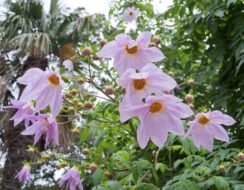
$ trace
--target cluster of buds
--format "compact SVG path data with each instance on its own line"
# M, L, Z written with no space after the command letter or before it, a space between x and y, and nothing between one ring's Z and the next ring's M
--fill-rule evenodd
M105 87L104 92L106 95L112 95L114 92L114 88L110 86L106 86L108 87Z

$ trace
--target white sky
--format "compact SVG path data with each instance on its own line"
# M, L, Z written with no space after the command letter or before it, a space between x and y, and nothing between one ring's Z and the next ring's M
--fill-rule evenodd
M106 15L108 14L109 8L109 4L110 0L61 0L61 5L69 7L73 9L79 7L85 7L88 13L92 14L95 13L102 13ZM173 4L173 0L154 0L154 7L156 11L160 12L164 12L168 7L169 6ZM45 8L48 10L49 8L50 0L43 0Z
M86 11L91 14L96 13L101 13L107 15L108 15L109 8L109 4L110 0L60 0L61 2L61 6L68 7L69 7L72 9L74 9L78 7L85 7ZM159 12L163 12L168 9L169 6L173 4L173 0L153 0L154 7L155 11ZM4 1L6 0L0 0L0 19L2 14L5 10L3 7ZM49 10L50 2L52 0L41 0L44 2L44 6L46 10Z

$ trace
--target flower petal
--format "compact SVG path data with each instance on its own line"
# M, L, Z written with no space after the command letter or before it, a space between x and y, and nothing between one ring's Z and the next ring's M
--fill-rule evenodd
M53 116L57 116L59 113L62 107L63 102L62 93L62 89L60 88L56 88L51 101L50 100L50 104L51 112Z
M148 47L151 40L151 32L150 32L146 31L148 32L143 32L140 34L138 36L136 40L141 47Z
M222 112L215 110L217 111L212 111L210 114L210 116L211 120L219 124L229 125L233 125L236 121L230 116L226 114L223 114Z
M210 124L207 126L205 127L207 128L209 133L211 133L214 137L215 138L222 141L229 143L229 137L227 132L223 127L218 124L210 123L212 124Z
M150 133L150 137L154 144L155 144L160 148L162 148L165 143L167 139L168 131L166 129L166 125L163 121L162 123L162 118L157 116L148 116L148 117L144 119L144 127L146 127L147 128L149 133Z
M213 147L213 138L212 134L209 134L205 127L196 127L194 131L192 131L192 139L194 144L199 148L200 148L200 145L210 151L212 151Z
M118 45L115 41L111 41L111 42L106 43L103 47L97 54L99 57L108 58L114 58L115 55L117 51L116 50L118 49Z
M177 117L175 117L166 112L167 113L163 113L161 117L161 121L158 122L162 122L163 121L166 127L164 130L167 130L172 133L177 135L182 136L184 135L184 129L182 121Z
M147 48L143 50L143 56L145 60L145 62L149 63L152 62L157 62L163 60L165 58L164 54L160 51L161 50L155 47L150 47L152 48Z
M17 82L21 84L25 84L26 85L34 82L40 79L43 75L44 71L40 70L42 69L34 68L30 68L32 69L28 69L24 74L24 75L17 79Z
M141 149L144 149L148 143L149 139L148 126L145 126L145 123L140 123L142 124L138 126L137 133L137 140L139 145Z

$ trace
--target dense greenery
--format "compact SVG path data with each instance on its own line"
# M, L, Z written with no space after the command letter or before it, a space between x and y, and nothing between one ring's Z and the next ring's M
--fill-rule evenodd
M240 0L174 0L174 4L164 13L158 13L154 11L153 2L149 0L137 0L132 1L118 0L112 2L108 21L101 15L89 16L83 11L80 20L76 20L79 14L80 9L66 15L53 5L50 10L49 16L43 18L42 7L39 1L19 1L27 8L22 11L12 3L10 7L14 14L7 14L7 20L1 23L2 35L2 56L18 47L22 51L18 58L22 58L27 55L37 56L35 51L32 55L33 44L38 44L34 49L38 49L38 55L54 55L49 61L59 62L70 57L74 64L74 72L72 76L68 75L64 68L58 64L64 80L70 87L65 92L65 102L62 112L58 118L59 122L60 136L63 143L61 148L35 152L33 171L36 180L41 178L52 182L42 189L56 189L57 181L53 177L54 171L68 165L76 165L80 168L84 189L101 190L133 189L138 190L155 190L160 189L169 190L212 189L225 190L232 189L239 190L244 189L244 161L238 158L238 153L243 152L244 116L244 9L244 3ZM218 109L223 111L234 117L237 121L236 125L228 128L231 139L229 145L216 140L213 152L209 152L205 149L198 150L193 144L191 140L177 137L171 134L163 148L159 149L151 142L144 150L140 149L136 140L136 130L139 123L138 119L134 118L124 123L119 122L118 105L123 96L123 89L117 85L118 74L113 67L110 60L96 58L96 52L100 49L99 42L102 36L109 41L113 40L117 34L126 32L135 38L141 31L150 31L160 38L159 48L164 52L166 59L156 64L175 78L179 85L175 92L177 96L183 99L187 93L194 95L194 112ZM121 16L126 7L136 7L140 13L135 27L131 27L126 24ZM86 47L91 47L93 52L91 57L81 56L81 51ZM68 47L66 50L64 44L71 44L75 51L67 56ZM105 87L113 87L113 95L106 95ZM35 189L36 183L26 185L25 189ZM93 104L92 109L84 109L88 102ZM6 67L13 72L10 59ZM91 172L91 164L95 164L96 170ZM195 80L194 85L189 85L189 79ZM28 6L37 10L29 12ZM49 166L48 170L42 167L41 165ZM59 1L51 1L57 5ZM25 16L24 21L20 15ZM18 30L23 31L19 35ZM39 172L41 167L43 172Z

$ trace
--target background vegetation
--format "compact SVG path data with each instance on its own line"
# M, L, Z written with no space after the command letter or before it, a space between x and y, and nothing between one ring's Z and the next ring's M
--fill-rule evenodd
M129 189L142 190L172 189L181 190L200 189L239 190L244 189L244 161L237 158L239 153L244 151L244 18L244 3L240 0L174 0L174 4L164 13L155 13L152 1L148 0L136 0L132 1L120 0L112 1L108 20L102 15L88 15L83 8L72 11L60 9L58 0L51 0L50 12L44 12L41 0L22 0L15 2L10 0L6 2L7 11L4 20L0 22L0 41L1 45L0 62L0 105L8 105L13 98L20 95L22 87L16 85L16 78L23 74L26 69L33 67L59 67L65 82L70 86L65 92L65 104L62 112L58 118L60 138L62 146L57 149L44 150L42 141L37 146L37 151L33 154L26 152L27 146L32 144L32 139L19 134L23 129L23 125L13 129L12 122L8 122L13 112L4 110L0 114L0 121L2 145L2 151L7 153L5 165L1 173L1 179L2 189L18 189L22 186L14 179L15 174L22 166L22 160L30 160L36 163L33 168L34 178L33 183L21 187L25 189L58 189L57 180L54 176L55 171L66 166L75 164L80 166L84 189L103 190ZM118 103L124 94L117 84L118 75L111 65L110 61L96 58L96 52L100 49L99 42L102 37L111 42L117 34L126 32L135 38L141 31L150 31L160 38L159 47L167 58L157 65L174 77L179 84L179 88L175 92L177 96L182 98L189 93L194 94L194 113L205 110L219 109L229 114L237 120L236 125L228 128L231 139L231 144L225 144L215 141L215 147L211 153L204 149L197 150L190 139L182 139L173 135L169 136L166 144L161 150L151 143L144 150L140 149L136 141L136 130L139 121L134 119L122 124L119 120ZM134 28L126 25L121 15L125 9L131 6L138 8L140 15ZM66 59L71 59L74 64L74 73L70 76L60 64ZM98 97L103 95L107 86L114 88L114 95L105 95L106 101ZM93 52L91 57L81 56L81 51L86 47L91 47ZM92 109L83 109L88 102L92 102ZM188 84L189 79L194 79L194 86ZM97 166L96 171L92 172L91 164Z

